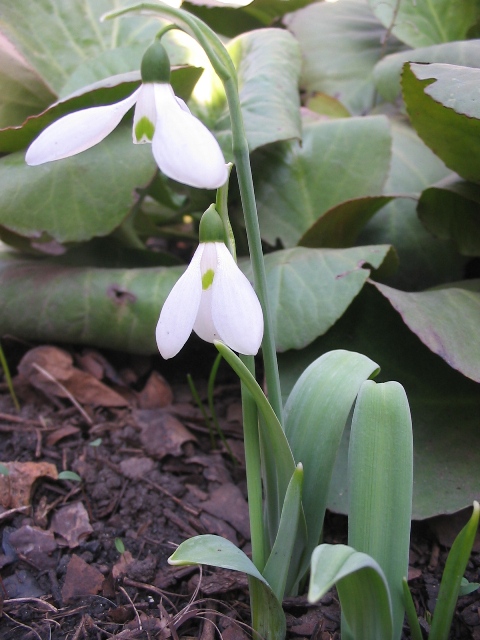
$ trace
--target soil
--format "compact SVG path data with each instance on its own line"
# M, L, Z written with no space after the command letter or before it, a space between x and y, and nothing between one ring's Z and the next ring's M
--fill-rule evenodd
M166 561L179 543L192 536L209 532L226 537L248 553L249 537L239 384L223 362L214 385L215 412L225 439L210 431L203 412L194 400L185 375L190 372L203 405L207 407L207 379L212 363L212 350L195 344L173 361L49 345L34 347L13 342L4 344L21 408L17 411L5 382L0 385L0 470L1 601L0 636L1 640L58 640L186 638L241 640L250 637L247 582L243 574L204 567L171 567ZM413 524L409 582L426 636L448 549L461 526L462 515ZM302 596L284 600L289 639L338 640L340 611L334 590L313 606ZM476 591L459 599L450 638L480 640L480 594ZM329 542L347 542L346 517L328 513L324 539ZM480 548L472 556L465 576L471 581L479 580ZM406 626L403 638L410 637Z

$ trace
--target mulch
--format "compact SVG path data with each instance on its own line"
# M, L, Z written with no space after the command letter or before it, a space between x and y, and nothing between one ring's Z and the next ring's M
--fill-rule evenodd
M215 412L224 439L205 420L208 374L214 355L197 346L175 362L88 349L44 345L32 348L15 343L6 349L21 407L17 412L5 383L0 385L0 562L0 639L5 640L57 640L187 638L241 640L251 637L247 580L243 574L206 567L172 567L166 561L178 544L189 537L210 532L223 536L248 553L250 544L242 438L240 390L238 383L225 364L220 367L215 388ZM426 638L448 549L468 513L413 524L409 581ZM309 604L304 595L284 600L289 639L338 640L341 614L335 589L314 605ZM460 598L450 638L480 640L479 591ZM324 539L329 542L347 542L346 517L328 513ZM480 544L468 564L467 579L479 581ZM190 372L204 407L195 404L185 373ZM406 627L403 638L410 638Z

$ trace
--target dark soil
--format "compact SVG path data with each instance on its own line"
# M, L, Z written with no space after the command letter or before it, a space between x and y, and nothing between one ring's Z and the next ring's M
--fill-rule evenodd
M67 350L44 346L33 349L13 344L6 350L22 409L16 410L5 383L0 386L0 461L8 467L10 475L0 475L1 597L0 639L5 640L54 640L187 638L239 640L250 636L247 582L242 574L203 567L172 568L166 561L177 545L188 537L208 532L224 536L249 553L249 541L239 385L223 363L215 384L215 410L227 444L216 435L212 436L186 382L186 371L190 371L205 406L211 352L189 350L190 362L183 357L172 362L78 349ZM409 582L425 632L434 607L448 547L462 525L458 517L413 524ZM309 605L304 596L285 599L289 638L338 639L340 614L336 592L331 592L317 605ZM450 637L480 640L479 591L460 598ZM326 542L347 542L346 518L328 513L325 530ZM479 581L480 553L473 553L466 575L470 581ZM82 480L56 478L56 472L74 471Z

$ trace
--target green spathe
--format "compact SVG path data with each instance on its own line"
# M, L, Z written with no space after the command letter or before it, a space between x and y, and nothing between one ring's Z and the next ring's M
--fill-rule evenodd
M214 204L212 204L203 214L200 222L199 231L199 237L200 243L211 242L220 242L224 243L225 240L223 224Z
M142 59L141 66L141 77L143 83L170 83L170 61L167 52L159 40L156 40L146 51Z

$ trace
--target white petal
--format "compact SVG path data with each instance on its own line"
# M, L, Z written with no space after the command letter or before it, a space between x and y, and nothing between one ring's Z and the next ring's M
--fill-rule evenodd
M144 83L140 88L135 108L133 127L133 140L134 144L147 142L151 142L152 140L156 124L156 114L154 88L153 83ZM151 136L144 135L137 138L137 127L142 120L146 120L150 124L152 133Z
M223 243L215 243L217 247L217 269L212 286L212 317L214 325L222 341L235 351L247 355L256 355L261 344L264 326L261 306L254 290L249 281L239 269L227 248Z
M208 342L212 342L220 338L214 326L212 318L212 285L205 290L202 282L202 290L201 299L197 315L193 329L200 338ZM208 242L204 244L204 251L202 257L200 266L202 277L209 271L213 271L213 282L217 268L217 243Z
M162 356L166 359L174 357L181 349L191 334L198 310L202 291L200 264L205 244L200 244L185 272L173 287L162 308L156 330L156 339L158 348Z
M118 125L125 114L133 105L137 98L138 90L124 100L115 104L85 109L67 115L47 127L33 142L27 151L25 159L28 165L34 166L48 162L65 158L75 155L88 149L100 142Z
M177 101L170 85L166 84L155 84L155 94L157 114L156 128L152 144L153 155L161 171L169 177L179 182L195 187L209 189L218 188L226 182L228 175L224 157L220 148L213 134L196 118L181 107Z

